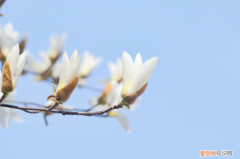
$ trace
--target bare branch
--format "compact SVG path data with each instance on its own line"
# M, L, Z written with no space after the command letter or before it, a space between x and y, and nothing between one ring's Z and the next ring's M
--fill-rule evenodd
M28 107L24 107L12 105L0 103L0 107L5 107L9 108L22 110L29 113L35 113L44 112L59 113L63 115L76 115L91 116L95 116L104 115L102 114L107 113L111 111L111 110L118 109L123 107L122 104L122 103L117 104L119 105L115 105L103 111L99 111L95 112L91 111L85 112L77 112L65 111L53 109L54 110L49 110L49 108L38 108Z
M49 106L40 104L33 102L26 102L22 101L10 100L6 100L5 98L4 102L13 103L17 103L22 104L29 107L31 105L33 105L44 108L48 108L52 105L47 105ZM76 108L70 109L76 111L87 112L98 106L99 105L95 105L87 109L80 109ZM62 105L63 107L65 106L63 105Z

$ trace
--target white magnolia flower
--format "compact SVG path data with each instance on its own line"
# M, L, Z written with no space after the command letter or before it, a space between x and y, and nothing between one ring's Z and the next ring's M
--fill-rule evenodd
M79 75L79 80L78 85L81 86L85 85L86 81L86 77L88 77L91 73L93 70L94 69L102 62L102 58L100 57L95 58L94 55L91 54L87 51L85 51L83 57L83 59L80 66Z
M11 118L17 122L21 123L24 122L24 118L23 120L20 115L18 113L16 109L12 109L8 108L0 107L0 124L4 129L8 129L9 124L10 120L10 118ZM8 104L12 103L9 101L13 101L15 98L16 92L16 88L13 92L9 93L9 94L2 103Z
M16 87L17 81L19 77L20 76L24 66L26 57L26 52L22 53L24 54L19 55L19 47L17 43L15 46L9 49L9 52L5 63L3 67L3 71L1 76L0 74L0 81L1 91L3 94L1 101L5 98L7 97L8 93L14 91L15 87Z
M138 53L135 59L135 60L134 64L133 61L131 57L128 53L124 52L122 58L123 68L122 73L123 71L123 85L121 95L123 99L123 103L125 104L129 104L130 105L134 103L137 98L138 97L144 92L146 88L148 83L147 82L150 78L152 74L154 69L156 66L158 61L158 57L154 57L149 60L148 60L143 64L142 60L142 56Z
M63 55L62 61L61 70L57 92L56 92L55 88L55 84L53 84L53 95L50 95L47 99L47 100L51 100L57 103L66 102L70 96L77 84L78 80L78 74L81 58L81 54L79 57L77 51L78 50L75 50L70 60L69 59L67 54L66 51Z
M50 56L51 61L55 61L54 60L56 61L57 58L61 55L63 47L64 44L67 36L66 34L62 34L62 36L60 37L56 35L51 36L50 39L49 58Z
M18 31L14 31L14 29L12 23L9 23L4 26L5 27L0 26L0 52L5 56L3 57L7 57L8 51L8 49L14 45L18 42L19 34L19 32Z

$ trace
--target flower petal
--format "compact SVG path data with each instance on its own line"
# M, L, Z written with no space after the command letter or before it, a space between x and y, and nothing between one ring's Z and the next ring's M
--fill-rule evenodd
M10 65L11 74L12 78L12 83L14 78L15 80L17 69L17 64L19 56L19 46L17 43L13 48L9 49L9 54L8 52L7 60L5 61L9 61Z
M22 117L21 119L21 117L17 111L18 110L12 109L10 109L10 118L11 118L17 122L21 123L25 121Z
M56 87L54 83L52 83L53 85L53 96L56 96Z
M10 112L9 108L0 107L0 124L3 128L7 130L9 125L10 118L10 114L9 110Z
M124 51L122 57L122 68L123 84L122 93L121 93L123 97L123 95L125 90L127 86L131 79L132 75L132 74L134 67L133 61L131 57L128 53Z
M143 67L142 56L141 57L140 53L138 53L135 58L134 67L134 68L132 72L132 77L131 82L126 86L128 87L127 90L127 95L130 95L136 92L136 89L134 83L136 81L133 81L133 78L137 75L140 70L141 72L142 65Z
M151 58L152 59L146 61L143 65L141 69L133 78L131 82L132 83L131 87L133 88L135 92L142 88L148 81L150 78L156 66L158 61L158 57L155 57ZM129 92L129 94L127 95L129 95L133 92Z
M65 79L68 69L69 60L68 56L66 52L64 52L62 60L61 70L59 82L58 90L62 88L63 87L63 83Z
M19 57L17 64L17 67L15 79L13 79L13 89L15 89L17 82L18 79L21 74L24 67L24 66L26 59L26 54L27 56L26 51L24 51Z
M15 91L9 93L7 97L3 100L3 103L8 104L10 104L12 100L13 102L15 99L17 89L13 90Z
M116 120L117 118L117 120L125 130L129 133L131 133L130 125L128 120L126 116L124 114L117 112Z
M107 105L97 105L97 106L93 108L97 111L103 111L109 108L109 106Z
M72 62L71 63L71 59L69 63L70 63L70 67L68 69L66 77L63 83L63 87L68 84L71 80L77 76L78 76L78 73L81 60L81 55L79 56Z

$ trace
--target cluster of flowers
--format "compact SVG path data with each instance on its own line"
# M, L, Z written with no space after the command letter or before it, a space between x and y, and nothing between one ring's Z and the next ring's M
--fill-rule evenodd
M84 86L86 82L86 79L97 66L101 63L102 59L101 57L96 58L88 52L85 52L81 63L81 55L78 55L77 49L74 51L70 59L69 58L66 52L63 53L62 64L57 61L62 53L63 46L66 38L64 33L61 38L54 36L50 38L51 44L50 49L46 52L40 52L40 55L43 61L38 61L27 51L23 51L24 45L26 42L26 38L23 39L19 46L17 43L18 39L18 32L14 31L11 23L2 28L0 25L0 53L3 57L2 60L3 66L2 73L0 70L0 102L6 102L14 99L15 90L19 76L26 73L31 72L35 74L35 79L36 81L52 79L53 85L53 94L47 97L48 102L47 106L57 103L59 106L55 109L64 109L62 105L64 103L68 100L76 86ZM107 80L105 88L98 97L90 100L89 103L98 111L107 109L114 105L120 104L127 107L128 109L133 110L137 105L140 99L139 97L145 90L148 84L148 82L158 61L158 57L154 57L144 63L142 61L140 53L137 54L134 63L131 57L127 52L123 52L122 61L118 58L116 64L110 62L109 66L111 74L111 78ZM8 128L10 117L20 122L23 121L14 109L0 107L0 125L6 129ZM113 109L107 116L116 118L128 133L130 129L128 121L125 115ZM55 84L59 84L57 90ZM45 113L45 115L49 115L50 113Z

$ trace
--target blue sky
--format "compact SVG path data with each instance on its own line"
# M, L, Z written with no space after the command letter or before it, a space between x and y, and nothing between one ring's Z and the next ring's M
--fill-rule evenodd
M122 111L127 115L131 125L132 133L128 134L122 129L115 119L91 117L53 115L48 118L49 126L45 127L42 114L28 114L20 112L21 116L27 121L22 125L11 121L8 131L0 128L1 138L1 158L105 158L139 158L198 158L200 150L233 150L234 158L239 158L240 110L240 73L240 28L239 10L240 1L207 0L189 1L92 1L29 1L25 0L19 1L13 1L7 0L0 11L5 16L0 19L1 26L11 21L16 29L22 34L27 33L30 37L26 48L37 56L39 51L48 49L50 35L67 33L68 35L64 49L70 56L76 48L81 54L85 49L98 56L104 56L104 62L91 74L88 84L95 86L98 78L110 76L107 66L107 61L115 61L125 50L134 58L137 53L141 52L144 62L154 56L159 56L159 61L139 106L134 112ZM17 100L26 101L32 101L44 104L52 89L51 84L43 82L35 85L32 75L27 75L19 78L17 89ZM84 88L75 90L67 104L80 108L89 108L87 100L99 94Z

